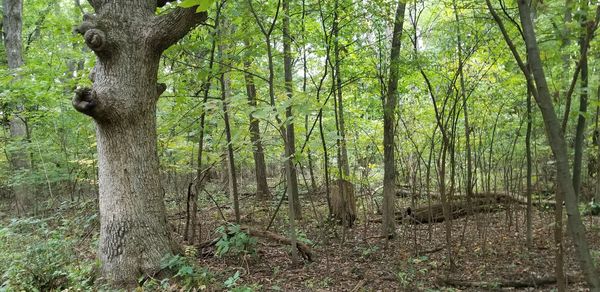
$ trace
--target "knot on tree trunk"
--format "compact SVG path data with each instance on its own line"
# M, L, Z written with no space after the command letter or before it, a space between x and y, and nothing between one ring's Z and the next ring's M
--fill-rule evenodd
M104 32L98 29L90 29L85 32L84 37L85 41L89 48L96 52L100 52L104 50L106 47L106 36Z
M85 14L83 17L83 21L78 27L74 29L75 32L83 36L86 43L88 47L97 53L100 52L107 51L107 40L105 32L98 28L98 20L96 16L89 14Z
M73 107L78 111L89 116L94 117L97 111L96 109L98 104L96 92L89 88L78 88L75 92L75 96L72 101Z

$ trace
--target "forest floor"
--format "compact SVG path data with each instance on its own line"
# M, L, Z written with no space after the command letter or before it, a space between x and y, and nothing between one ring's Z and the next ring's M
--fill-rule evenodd
M255 246L240 254L231 251L216 257L214 246L195 251L196 256L188 259L208 275L204 290L215 291L375 291L552 291L557 285L551 284L522 288L500 288L502 282L548 278L554 276L554 219L552 211L534 211L534 244L530 252L525 245L525 213L522 205L512 205L509 209L493 213L485 213L452 220L452 258L455 266L450 270L445 243L444 223L415 225L407 224L398 225L398 237L389 241L380 237L380 223L372 222L381 218L373 201L363 196L357 199L358 218L353 228L349 229L323 221L327 208L322 195L302 197L304 219L297 222L299 237L314 250L314 262L292 263L290 247L264 238L257 238ZM66 286L82 285L69 291L85 291L94 285L95 254L98 234L97 207L93 200L65 204L37 217L15 221L6 213L0 215L0 273L9 281L13 279L20 290L28 291L28 286L19 285L28 274L31 283L41 285L40 278L47 275L51 267L57 277L46 279L44 283L61 290ZM250 196L241 196L242 226L263 230L268 226L278 201L258 203ZM219 237L218 227L227 224L212 200L203 197L198 212L201 233L197 242L206 242ZM565 270L571 280L567 291L587 291L568 236L565 231ZM585 216L589 243L596 261L600 263L600 217ZM184 200L169 200L168 205L170 222L175 231L180 233L185 220ZM269 231L286 237L287 219L287 206L284 202ZM220 195L215 199L228 222L233 220L233 213L226 207L228 199ZM447 280L471 282L479 287L451 286ZM176 282L168 285L173 291L182 291ZM410 205L407 199L400 199L397 207Z
M557 288L555 284L516 288L502 287L500 283L510 281L527 283L532 279L548 279L554 276L554 216L552 211L535 211L533 232L534 240L532 251L527 250L525 242L525 212L523 206L514 205L507 211L480 214L453 220L452 225L452 256L454 268L449 269L447 249L443 249L445 240L444 223L416 225L406 224L398 225L398 237L390 242L380 237L380 224L371 222L381 216L373 212L365 212L358 202L359 216L354 228L345 230L339 226L325 223L315 214L326 214L325 201L313 202L304 206L304 219L298 223L301 238L310 239L316 256L314 262L292 263L290 256L290 247L259 238L255 255L217 257L210 255L199 259L200 265L223 277L222 282L239 271L239 283L255 287L262 291L494 291L551 291ZM565 232L565 271L572 282L568 286L568 291L587 291L575 257L573 246ZM585 217L591 247L595 259L600 263L600 217ZM203 230L204 240L219 236L208 232L223 224L215 207L200 211ZM245 225L264 230L272 214L266 208L248 212L252 215L244 217ZM275 219L275 232L285 235L286 221ZM451 286L447 280L470 282L478 287ZM285 216L288 207L284 204L279 211ZM400 200L399 206L410 205Z

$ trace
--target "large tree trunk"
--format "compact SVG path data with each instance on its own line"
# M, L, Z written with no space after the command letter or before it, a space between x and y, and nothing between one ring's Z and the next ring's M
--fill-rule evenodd
M565 201L568 217L568 229L571 235L576 249L578 253L580 264L592 291L600 291L600 278L593 262L585 235L585 228L582 222L578 207L578 202L569 167L566 143L561 129L559 121L554 110L541 59L536 37L531 19L530 8L527 0L519 0L518 3L520 17L527 48L527 53L530 63L531 69L537 92L534 96L542 114L550 146L556 160L557 172L557 177L559 189L565 196Z
M22 54L22 18L23 0L3 0L3 22L4 42L6 50L8 66L9 70L15 70L24 65ZM19 113L23 111L23 103L17 100L17 105L9 120L10 136L13 141L19 144L16 150L10 152L10 162L13 169L18 172L28 170L31 166L31 162L30 157L25 147L27 139L27 126L24 117ZM15 208L18 214L23 214L29 211L34 201L28 186L20 181L13 189L13 193L15 197Z
M206 18L206 13L195 14L195 8L185 9L178 8L161 16L155 16L156 1L147 0L117 1L89 0L97 14L84 16L84 22L76 30L84 36L87 45L97 54L97 63L90 76L93 82L93 89L78 89L72 105L79 111L94 118L96 126L99 174L100 237L98 253L103 279L113 286L133 286L141 275L152 275L159 271L161 258L176 251L170 239L163 199L164 193L160 183L156 127L156 101L165 88L165 84L157 84L157 74L161 53Z
M394 139L395 135L395 114L397 99L397 85L399 77L399 73L401 41L406 3L399 1L397 7L395 19L390 57L390 70L388 84L387 95L384 99L384 176L383 199L383 235L392 239L395 235L395 222L394 218L395 210L395 200L396 186L395 182L396 176L395 159L394 157L395 143Z

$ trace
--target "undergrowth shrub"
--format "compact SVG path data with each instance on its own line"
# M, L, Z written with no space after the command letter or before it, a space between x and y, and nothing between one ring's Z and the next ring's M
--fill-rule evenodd
M90 257L81 257L84 252L94 250L94 238L83 242L79 240L95 221L95 217L87 215L86 209L79 205L73 205L74 208L62 208L51 217L42 219L36 218L27 218L13 219L4 227L0 228L0 291L58 291L68 288L79 290L89 290L93 284L96 262ZM78 249L80 253L73 252ZM79 210L72 213L73 209Z
M138 290L141 291L182 291L205 290L213 281L213 277L206 268L200 268L195 263L195 258L177 255L170 255L163 258L161 262L161 274L168 274L172 276L160 279L143 277L139 279L140 286Z
M227 254L238 255L256 254L255 246L257 242L256 238L253 237L241 230L241 226L234 224L229 224L226 226L219 226L216 230L221 236L219 240L216 244L216 255L221 257Z

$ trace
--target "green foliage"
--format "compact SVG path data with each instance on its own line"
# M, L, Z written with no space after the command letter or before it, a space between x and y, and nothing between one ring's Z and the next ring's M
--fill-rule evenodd
M306 234L303 230L299 229L296 230L296 235L298 242L300 242L309 245L314 245L314 243L309 239L308 239Z
M186 290L198 289L203 290L213 281L213 277L206 268L199 268L195 262L195 258L176 255L166 255L161 261L161 271L173 274L173 276L160 279L142 277L139 281L144 290L156 291L165 290L175 287L182 288Z
M420 283L416 282L418 277L428 274L428 266L434 266L428 262L429 258L426 256L419 256L421 257L412 258L406 261L406 263L399 267L396 277L399 284L406 289L406 288L420 285Z
M224 283L225 287L227 288L231 288L236 286L238 281L240 277L240 272L238 271L236 271L236 273L227 279Z
M255 254L255 247L257 242L255 238L242 231L240 226L235 224L228 224L230 225L222 226L218 227L216 230L221 236L219 240L216 244L216 255L221 257L227 254L239 255L241 254L245 255L248 254Z
M262 286L255 284L249 286L243 285L239 285L238 281L240 281L240 272L238 269L232 276L225 280L223 284L226 289L231 292L246 292L261 291Z
M65 220L61 217L73 207L86 208L86 203L62 208L52 217L45 219L30 218L14 219L5 227L0 229L0 291L37 291L60 290L67 288L89 290L94 283L97 264L94 260L87 258L78 258L74 250L87 251L80 240L85 230L93 226L97 219L80 213L74 219ZM90 245L89 251L94 250Z
M580 211L582 214L583 215L587 215L596 216L600 215L600 203L593 201L590 202L586 204L580 204Z
M184 0L178 5L184 8L188 8L192 7L197 6L196 12L202 12L207 11L209 7L213 4L215 0Z

